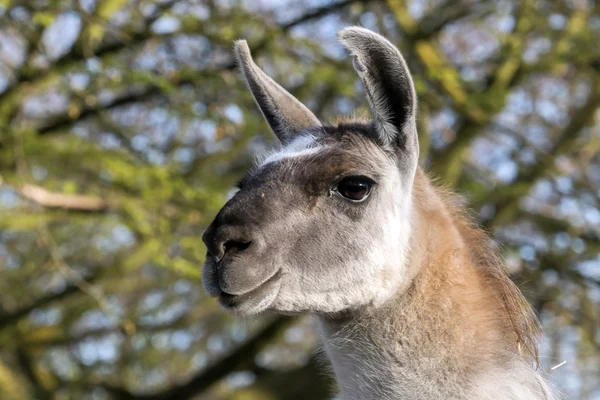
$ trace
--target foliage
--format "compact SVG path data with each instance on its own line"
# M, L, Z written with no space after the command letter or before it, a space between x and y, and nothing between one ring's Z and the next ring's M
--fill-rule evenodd
M500 242L509 267L541 317L545 330L541 364L548 369L566 360L566 364L550 372L554 383L575 399L600 399L600 336L600 208L600 112L600 5L597 1L503 0L274 1L210 0L2 0L0 10L0 399L189 399L327 399L331 384L313 353L317 341L312 320L265 317L240 321L223 313L202 289L200 271L205 251L199 236L258 153L276 144L237 74L232 56L232 40L247 38L260 65L324 119L366 109L359 83L334 33L345 25L358 24L381 32L400 46L414 74L419 97L419 122L423 163L440 181L464 194L482 225Z

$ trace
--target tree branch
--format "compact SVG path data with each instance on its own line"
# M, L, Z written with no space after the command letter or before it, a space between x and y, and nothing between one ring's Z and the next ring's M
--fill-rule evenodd
M581 107L574 112L569 123L561 132L551 151L546 155L531 169L523 171L519 174L515 180L508 184L497 186L492 193L485 196L494 200L494 204L497 211L493 218L483 222L483 226L489 228L494 225L500 225L505 222L512 219L519 210L519 202L522 197L528 194L532 186L536 183L538 179L546 175L552 168L557 156L572 151L579 141L579 133L594 119L595 111L600 105L600 93L596 83L586 104Z
M29 70L23 67L19 72L16 81L6 90L0 96L0 103L4 101L16 93L21 92L21 84L34 84L42 80L55 70L67 70L84 61L90 56L80 48L75 45L71 51L53 62L52 66L44 70ZM142 24L149 28L142 31L127 33L128 40L116 40L103 43L94 53L94 57L101 57L117 53L119 51L130 47L134 43L143 42L156 36L150 27L158 18L176 2L176 0L171 0L158 5L155 13Z
M31 356L24 347L18 346L16 354L18 363L21 368L21 370L31 383L34 388L35 393L37 398L43 400L52 400L52 394L46 389L36 373L34 363Z
M65 71L75 67L86 60L87 56L83 50L75 47L72 51L53 63L48 69L27 73L22 70L14 83L0 95L0 121L8 122L14 114L19 97L24 93L24 85L33 86L42 81L55 71ZM149 28L142 31L128 33L128 40L116 40L104 43L94 52L94 57L104 57L114 55L125 49L130 49L133 45L143 44L148 41L166 35L157 35L150 28L151 24L161 15L164 10L169 8L175 1L171 1L161 4L159 11L144 24ZM302 15L283 24L277 28L286 31L298 25L324 16L332 12L337 11L353 3L360 2L367 3L376 0L345 0L338 3L331 4L313 9ZM57 120L48 130L53 130L67 125L71 120L67 115ZM267 43L266 39L252 49L254 53L259 52ZM235 69L234 59L223 65L221 69ZM134 101L134 99L127 100L125 96L122 101L129 102ZM182 31L175 34L182 34L186 32Z
M244 344L232 352L228 355L207 368L185 383L154 394L135 394L123 388L104 384L98 385L103 387L119 400L170 400L172 399L183 400L189 399L205 390L212 385L242 365L249 362L284 329L293 323L294 319L277 318L277 319L269 323L260 331Z
M451 96L464 119L463 125L458 131L455 140L442 152L435 154L435 163L431 166L435 173L447 183L456 183L461 173L462 155L474 138L481 132L481 128L491 121L494 116L503 108L507 100L510 88L519 82L518 76L523 77L521 66L522 62L522 51L528 36L534 25L530 20L533 6L531 1L527 0L520 5L517 11L515 29L508 37L504 52L503 61L495 69L482 93L465 93L466 98L463 103L457 102L456 96Z
M35 309L44 307L55 301L61 300L72 295L72 294L77 293L81 290L78 284L68 283L62 291L46 295L39 298L27 306L10 312L6 313L0 315L0 330L1 330L12 324L28 314ZM100 276L97 272L88 278L85 278L87 282L91 282L95 280Z
M65 114L57 117L48 123L40 127L36 131L41 135L53 133L68 128L78 121L80 121L99 112L113 109L123 105L129 104L145 100L161 93L160 88L156 85L151 85L142 90L137 90L119 97L109 103L99 104L92 106L85 107L79 114L74 117ZM175 83L182 85L188 82L180 81Z
M42 206L52 208L60 208L79 211L105 211L109 206L108 202L98 197L81 195L73 195L51 192L39 186L30 184L26 184L21 187L20 192L23 197L32 201Z
M162 93L160 82L152 82L142 89L118 97L111 102L92 106L84 105L81 111L74 115L63 114L52 119L35 130L40 134L48 134L69 128L76 122L97 114L98 112L105 111L124 105L146 100ZM358 2L365 3L373 2L378 0L345 0L340 2L331 4L313 9L304 14L281 25L277 28L286 31L296 26L324 16ZM114 54L124 49L129 48L135 43L143 43L158 36L148 30L130 35L130 41L117 41L106 44L95 52L96 57L102 57ZM53 70L63 70L72 68L85 60L84 53L74 52L59 61L45 73L40 74L30 80L26 80L22 82L32 85L40 81ZM195 74L196 79L199 74L214 74L227 70L232 70L237 66L233 58L213 69ZM194 76L176 76L168 79L170 85L179 87L189 84L195 84ZM0 95L0 105L2 100L18 94L21 90L18 84ZM252 47L253 53L258 53L269 43L267 38Z

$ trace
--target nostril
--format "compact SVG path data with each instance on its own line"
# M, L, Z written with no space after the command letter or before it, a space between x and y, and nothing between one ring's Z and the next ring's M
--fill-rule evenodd
M224 253L228 252L232 249L239 251L242 251L246 249L250 246L251 242L244 242L232 240L230 240L225 242L223 246L224 248Z

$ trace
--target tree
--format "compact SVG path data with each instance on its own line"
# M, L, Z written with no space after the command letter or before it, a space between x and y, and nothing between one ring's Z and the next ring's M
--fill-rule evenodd
M537 310L545 328L542 364L547 369L568 361L550 373L556 384L574 398L593 399L600 395L596 372L600 366L599 321L600 177L600 50L597 45L599 4L581 1L389 1L257 2L201 0L1 0L0 5L0 398L198 399L207 398L327 399L331 381L313 352L317 341L311 320L264 317L244 321L229 316L204 294L199 270L205 253L199 236L253 160L253 153L276 145L236 70L231 49L233 40L246 37L259 64L325 120L366 106L352 66L334 37L338 28L355 23L382 32L400 47L413 72L419 96L419 125L423 163L445 184L464 194L481 224L503 245L501 250L514 276Z

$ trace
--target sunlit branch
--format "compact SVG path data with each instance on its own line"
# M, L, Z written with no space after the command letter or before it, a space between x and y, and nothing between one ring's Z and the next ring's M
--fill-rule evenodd
M109 206L108 202L96 196L91 196L68 194L58 193L49 191L39 186L31 184L26 184L21 187L20 192L22 196L44 207L59 208L81 211L101 211L106 210Z

